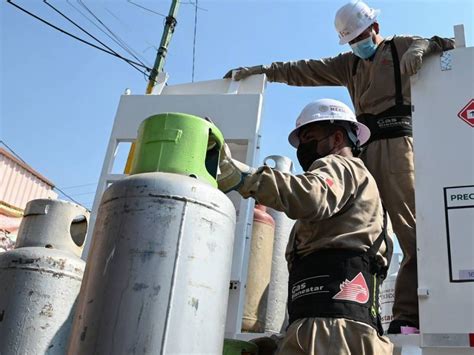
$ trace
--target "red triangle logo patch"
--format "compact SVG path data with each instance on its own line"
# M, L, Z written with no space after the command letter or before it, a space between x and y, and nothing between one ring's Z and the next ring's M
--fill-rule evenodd
M340 291L331 299L352 301L357 303L364 304L368 302L370 296L368 287L366 281L361 272L359 272L353 279L349 281L347 279L340 284Z

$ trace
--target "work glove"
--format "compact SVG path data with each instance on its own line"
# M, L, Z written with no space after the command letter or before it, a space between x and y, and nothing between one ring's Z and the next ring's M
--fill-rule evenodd
M429 44L429 40L423 39L417 39L412 44L403 55L400 62L401 74L405 74L411 76L417 73L421 67L423 58L424 55L428 54Z
M231 191L236 190L242 185L244 180L246 176L255 172L255 169L247 165L232 158L230 150L227 144L224 144L221 149L219 166L220 172L217 177L218 187L222 192L227 193Z
M263 337L257 338L250 340L250 342L256 344L258 348L258 355L274 355L278 347L278 337L273 335L270 337Z
M241 67L234 69L231 70L226 73L223 78L226 79L231 78L236 81L238 81L246 78L252 75L261 74L265 73L264 72L264 66L262 65L257 65L259 66L245 67ZM234 76L232 76L234 70L235 72Z

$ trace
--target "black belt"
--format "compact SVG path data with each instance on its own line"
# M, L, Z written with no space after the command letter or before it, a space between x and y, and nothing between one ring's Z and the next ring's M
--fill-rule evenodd
M376 140L401 137L406 136L412 137L412 128L411 107L408 105L397 105L377 115L371 114L362 114L357 116L358 121L366 125L370 129L371 133L370 139L366 144Z
M336 249L323 250L315 252L307 256L300 258L295 255L289 275L288 306L289 320L290 324L298 319L313 317L344 318L362 322L375 328L379 333L383 334L379 309L379 292L380 286L387 273L387 266L381 265L380 261L375 258L383 240L387 247L387 256L391 257L392 244L387 239L385 218L383 231L367 252Z

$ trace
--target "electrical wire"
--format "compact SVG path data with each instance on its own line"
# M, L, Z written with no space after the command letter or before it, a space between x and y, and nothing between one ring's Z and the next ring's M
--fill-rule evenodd
M0 144L3 144L10 152L12 154L18 159L25 164L28 165L17 153L2 140L0 140Z
M84 184L76 185L71 186L63 187L63 189L73 189L81 187L92 186L94 186L98 184L99 183L95 182L93 183L88 183Z
M139 4L134 2L131 0L127 0L127 2L146 11L153 13L160 16L164 18L168 17L167 16L163 14L150 9L143 6Z
M60 193L71 201L77 204L82 206L84 204L82 204L78 201L73 198L69 195L67 194L58 187L56 186L54 186L54 190L56 190L60 192ZM91 211L87 208L85 208L88 210L89 213Z
M185 5L189 5L196 6L196 3L192 1L188 1L184 2L185 1L179 1L179 3ZM202 7L198 6L197 7L198 9L204 11L208 11L208 10Z
M194 82L195 72L195 63L196 45L197 29L198 9L198 0L195 0L195 4L194 21L194 28L193 47L193 51L192 70L192 82Z
M125 61L130 64L131 63L137 66L144 67L147 71L151 71L151 69L144 65L129 59L105 49L72 34L58 27L27 10L16 4L11 0L7 0L7 2L16 8L22 11L38 20L43 23L55 29L60 32L94 48L113 56L121 59ZM147 75L145 71L137 69L137 70L146 75Z
M64 18L82 31L102 45L110 51L114 53L118 56L120 55L110 47L101 41L83 28L71 19L65 15L59 10L51 4L46 1L48 0L43 0L43 2ZM141 72L141 70L137 68L133 63L128 62L130 65L136 69Z
M79 193L71 194L71 196L79 196L86 195L95 194L96 192L97 191L93 191L89 192Z
M115 38L105 31L98 25L92 20L83 12L69 1L70 0L65 0L68 4L94 26L113 41L121 48L128 53L129 51L118 41ZM140 60L138 61L142 64L140 65L149 68ZM150 71L151 69L147 70Z
M139 59L140 55L116 34L96 15L94 13L85 3L83 0L77 0L77 1L95 20L99 23L113 36L114 40L118 44L128 53L138 61L144 65L143 58Z
M11 153L12 154L22 162L27 165L30 166L30 165L23 160L19 154L18 154L2 140L0 140L0 143L4 145ZM53 189L58 191L67 198L71 201L77 204L82 205L82 204L77 201L63 191L59 187L55 186L53 186ZM88 210L89 212L91 211L89 210Z

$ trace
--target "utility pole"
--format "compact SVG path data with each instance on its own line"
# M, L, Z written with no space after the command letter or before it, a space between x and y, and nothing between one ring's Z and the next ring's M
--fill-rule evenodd
M156 79L158 75L163 69L168 50L168 47L175 29L177 22L176 16L179 8L180 0L172 0L172 1L168 16L166 18L165 27L162 36L159 49L158 49L156 58L152 69L148 78L149 80L146 90L146 94L151 94L156 83ZM132 166L133 158L135 150L135 142L133 142L130 149L127 159L126 165L124 170L126 174L130 173Z
M146 90L146 94L151 94L153 89L155 85L157 75L162 71L165 61L169 45L177 23L176 16L178 11L179 5L179 0L172 0L172 2L168 16L166 17L166 21L165 26L155 61L154 65L150 73L148 85Z

